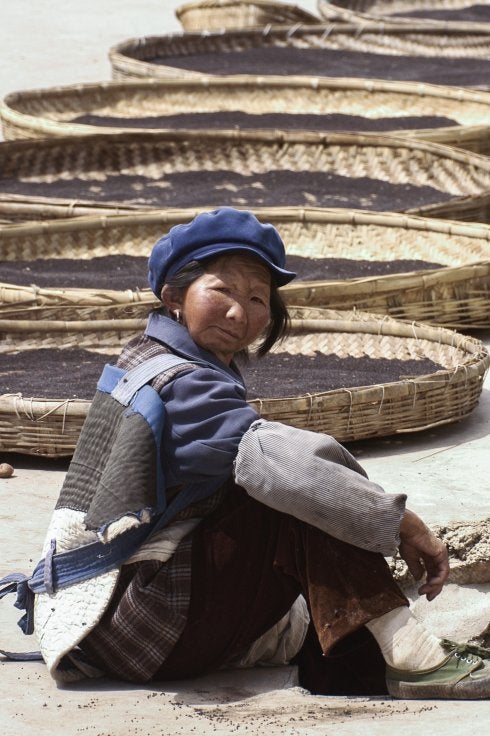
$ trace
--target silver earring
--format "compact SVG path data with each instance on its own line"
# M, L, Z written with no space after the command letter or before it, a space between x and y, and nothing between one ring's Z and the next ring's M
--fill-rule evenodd
M177 322L180 323L181 321L181 314L180 310L175 310L174 315Z

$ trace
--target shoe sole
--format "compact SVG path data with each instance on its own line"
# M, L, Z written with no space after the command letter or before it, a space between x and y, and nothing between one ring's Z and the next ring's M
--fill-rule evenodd
M471 680L464 683L461 681L454 684L420 684L401 681L387 680L386 682L388 691L391 696L400 699L434 699L457 700L477 700L490 698L490 682L488 677L481 681Z

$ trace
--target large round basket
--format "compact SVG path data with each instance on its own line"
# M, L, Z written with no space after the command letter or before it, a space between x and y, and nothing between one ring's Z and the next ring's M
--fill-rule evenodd
M184 30L188 32L262 26L269 24L321 23L321 19L302 8L291 4L269 0L201 0L197 2L186 3L176 8L175 13Z
M427 140L431 140L488 155L490 151L490 93L466 89L417 83L306 77L244 76L133 81L124 83L107 82L12 92L0 104L0 115L5 140L100 133L114 133L196 127L207 129L211 124L222 129L231 127L229 114L238 112L254 118L245 127L260 129L271 128L323 130L377 130ZM426 127L438 118L437 127ZM211 115L215 116L217 123L211 123Z
M293 330L277 350L284 356L333 355L339 358L365 358L404 361L430 360L441 368L429 373L414 375L412 361L409 375L398 376L384 383L354 386L321 392L312 392L275 399L264 396L250 402L262 416L271 420L330 434L342 442L421 430L461 420L471 412L478 402L490 357L481 341L448 330L417 323L408 323L360 312L343 312L299 308L291 310ZM61 457L72 453L91 400L81 400L65 395L50 399L14 393L0 396L0 451ZM59 362L64 360L63 352L71 347L116 354L124 341L141 330L144 324L142 320L118 321L117 331L109 322L38 322L13 320L0 322L0 359L8 354L18 355L20 361L27 350L46 348L59 352Z
M477 4L472 0L333 0L317 0L317 7L320 17L328 21L362 22L369 21L377 21L385 23L392 23L413 22L422 18L426 22L436 22L458 23L467 21L478 22Z
M443 24L415 23L385 24L367 22L362 24L334 23L316 25L274 26L263 29L230 30L225 33L219 32L185 33L129 39L114 45L109 51L113 79L120 80L145 78L192 77L213 74L220 76L243 73L374 78L433 82L483 88L488 87L488 61L490 57L490 24ZM396 65L395 56L410 57Z
M389 213L374 214L360 211L284 208L262 208L254 211L261 221L274 223L283 238L288 256L299 256L303 259L345 258L366 263L383 262L386 266L406 259L443 264L439 269L310 281L298 279L281 290L287 304L345 309L356 308L408 320L417 320L460 329L488 328L490 324L490 225L423 218ZM30 261L32 284L36 284L35 262L39 259L98 259L109 256L126 255L146 258L157 239L175 224L190 221L198 211L187 209L112 217L96 216L0 227L0 261L6 265L16 261ZM0 319L89 320L144 318L157 302L149 289L123 289L115 277L113 288L63 288L53 282L48 289L35 285L0 284Z
M0 217L18 216L17 206L22 205L24 218L30 209L30 219L39 219L47 204L52 212L58 205L61 215L69 212L71 206L115 214L122 209L200 207L228 205L252 208L263 206L330 206L381 211L398 211L456 219L487 221L490 201L490 158L436 143L385 135L264 131L175 131L160 133L126 133L119 135L76 136L42 140L6 141L0 148Z

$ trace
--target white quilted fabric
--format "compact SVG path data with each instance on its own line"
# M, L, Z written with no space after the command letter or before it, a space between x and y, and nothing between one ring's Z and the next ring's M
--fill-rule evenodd
M82 583L78 583L58 591L52 595L46 593L36 594L34 611L35 633L44 659L52 676L56 679L66 681L57 668L58 663L67 654L95 627L102 616L109 602L118 579L119 570L114 570ZM43 555L49 549L50 541L56 539L57 553L98 540L97 533L86 530L83 522L84 513L65 508L56 510L52 516L44 544ZM197 525L200 519L191 519L175 523L157 533L129 559L127 563L149 559L155 559L165 562L171 557L181 539ZM114 537L114 530L122 531L133 526L136 520L135 516L127 516L112 525L112 531L100 541L107 541ZM68 678L73 681L73 674Z
M61 679L56 669L61 658L77 645L80 640L95 626L100 619L110 599L118 578L119 570L113 570L94 579L74 585L58 591L52 595L46 593L36 594L34 609L34 632L44 659L52 676L56 679ZM86 530L83 522L85 513L64 508L55 510L51 518L44 544L43 555L45 555L52 539L56 539L56 551L61 552L96 541L97 537L95 532Z
M113 570L98 577L58 591L52 595L45 593L36 595L34 611L35 631L41 652L51 675L56 679L61 679L56 669L61 658L78 644L99 621L111 597L119 575L119 570Z

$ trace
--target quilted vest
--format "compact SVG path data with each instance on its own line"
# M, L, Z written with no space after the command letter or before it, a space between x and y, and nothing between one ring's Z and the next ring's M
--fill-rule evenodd
M15 572L0 580L0 599L9 593L17 592L16 608L27 611L18 623L26 635L33 632L33 602L35 593L53 593L60 589L97 576L120 566L156 531L167 525L183 508L209 495L210 491L196 491L196 487L181 490L167 505L165 481L161 458L161 446L165 415L165 407L160 395L150 384L152 379L185 363L195 366L196 361L190 361L170 353L161 353L128 370L106 364L97 385L97 389L61 490L56 509L67 508L83 513L85 529L93 532L91 542L57 553L55 539L30 577ZM134 517L139 523L104 540L104 535L110 526L127 517Z

